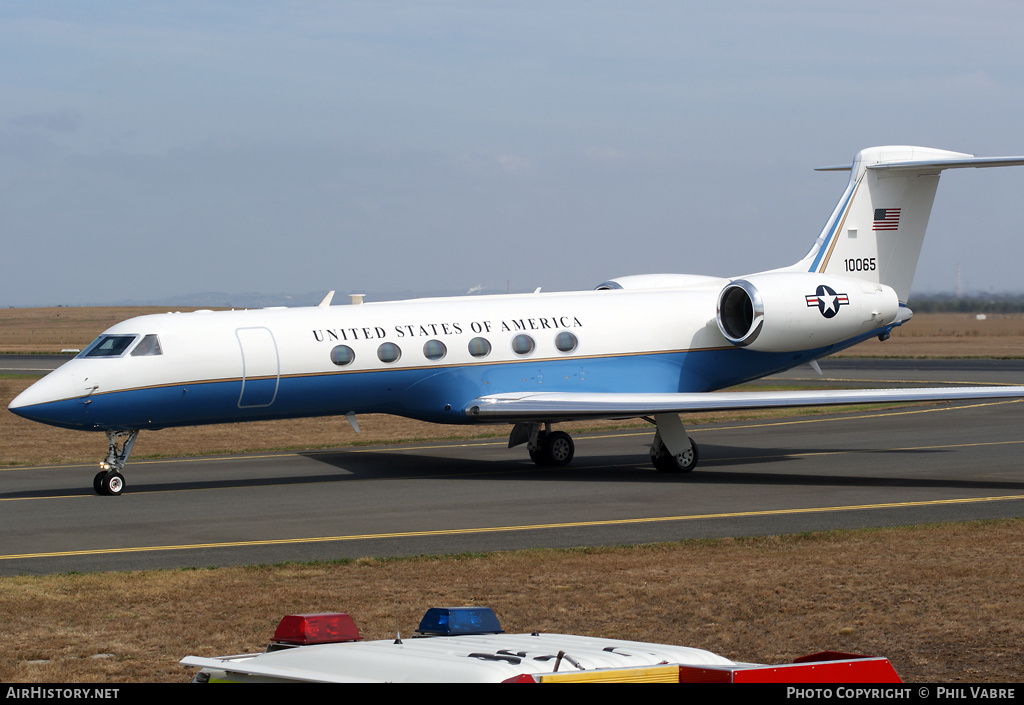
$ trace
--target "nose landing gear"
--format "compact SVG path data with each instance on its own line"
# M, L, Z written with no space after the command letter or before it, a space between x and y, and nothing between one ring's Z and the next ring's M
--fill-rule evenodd
M123 492L125 485L125 479L121 473L131 452L138 434L138 430L131 431L106 431L108 443L108 455L100 464L101 471L94 477L93 488L97 494L107 496L118 496ZM119 446L118 441L123 438L123 443Z

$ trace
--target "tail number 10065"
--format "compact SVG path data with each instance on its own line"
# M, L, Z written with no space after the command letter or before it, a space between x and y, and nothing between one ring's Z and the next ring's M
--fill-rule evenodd
M845 259L845 271L850 272L876 271L876 257L871 257L869 258L851 258Z

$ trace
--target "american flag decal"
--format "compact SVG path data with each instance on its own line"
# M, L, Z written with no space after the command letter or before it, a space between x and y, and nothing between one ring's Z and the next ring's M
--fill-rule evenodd
M872 231L877 231L898 230L901 208L878 208L874 210L874 217Z

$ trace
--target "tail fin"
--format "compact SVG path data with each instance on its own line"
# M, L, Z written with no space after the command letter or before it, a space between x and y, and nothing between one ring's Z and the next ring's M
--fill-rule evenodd
M829 167L818 170L827 171L849 170L851 174L848 187L809 253L798 264L786 269L857 277L893 287L902 303L907 302L941 170L951 168L984 167L1024 165L1024 157L976 158L969 154L911 146L886 146L864 149L857 154L851 166Z

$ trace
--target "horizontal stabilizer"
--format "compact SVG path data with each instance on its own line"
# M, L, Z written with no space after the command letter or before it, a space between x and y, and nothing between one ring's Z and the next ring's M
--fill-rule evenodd
M693 393L570 393L548 392L492 394L475 399L466 406L465 413L474 418L498 422L507 422L530 419L561 420L604 418L628 418L660 413L682 413L752 409L904 402L953 401L981 399L1024 398L1024 386L1004 386L1000 387L978 387L903 389L816 390L800 391Z
M980 168L1014 166L1024 165L1024 156L1008 156L1004 157L980 158L974 157L922 160L910 160L886 162L864 165L868 169L928 171L933 170L938 171L954 168ZM853 165L847 164L815 168L815 171L850 171Z
M891 162L865 165L867 169L877 170L923 171L952 169L957 168L982 168L1024 165L1024 156L1011 156L1009 157L981 158L943 159Z

